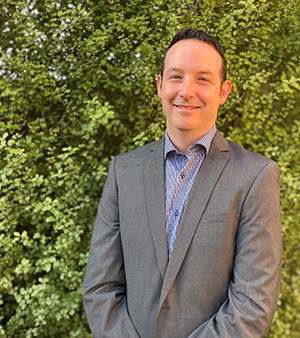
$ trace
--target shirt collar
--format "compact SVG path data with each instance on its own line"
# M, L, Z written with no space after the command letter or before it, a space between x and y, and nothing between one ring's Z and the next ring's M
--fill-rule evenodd
M206 154L208 154L212 141L215 135L217 130L215 124L212 129L204 135L197 141L193 144L189 146L189 148L195 146L193 145L198 145L201 147L199 148L204 147ZM175 147L171 141L168 135L167 130L165 133L165 141L164 154L164 158L165 160L169 152L175 151L178 155L180 153Z

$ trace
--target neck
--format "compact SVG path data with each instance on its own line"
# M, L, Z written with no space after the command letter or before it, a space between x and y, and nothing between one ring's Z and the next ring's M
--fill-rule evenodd
M206 134L207 133L201 133L203 134L196 133L195 135L191 135L191 133L185 132L187 133L182 132L178 133L170 133L169 130L167 130L169 138L177 150L181 152L182 153L186 153L188 147L198 141L202 136Z

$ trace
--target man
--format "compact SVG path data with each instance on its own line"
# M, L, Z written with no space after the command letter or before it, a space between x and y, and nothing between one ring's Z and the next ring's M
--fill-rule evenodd
M162 70L157 80L157 87L166 117L167 131L162 139L127 154L121 154L112 160L107 181L98 209L84 285L84 304L90 326L95 337L149 337L177 338L216 337L263 337L269 328L276 308L280 285L282 250L279 191L279 171L276 163L260 155L249 152L221 136L214 126L219 106L225 103L231 88L231 82L226 79L226 61L222 50L215 38L201 31L188 29L176 35L166 53Z

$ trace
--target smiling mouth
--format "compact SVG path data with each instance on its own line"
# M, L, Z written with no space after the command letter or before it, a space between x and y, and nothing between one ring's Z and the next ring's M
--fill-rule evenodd
M202 108L199 106L186 106L178 105L174 104L174 106L180 109L190 110Z

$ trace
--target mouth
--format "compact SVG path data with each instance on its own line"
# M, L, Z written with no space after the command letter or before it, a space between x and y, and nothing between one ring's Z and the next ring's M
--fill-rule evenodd
M180 105L174 104L174 106L180 109L185 110L192 110L202 108L199 106L190 106Z

